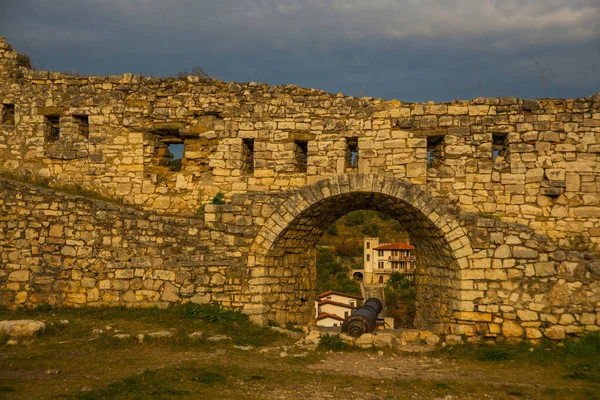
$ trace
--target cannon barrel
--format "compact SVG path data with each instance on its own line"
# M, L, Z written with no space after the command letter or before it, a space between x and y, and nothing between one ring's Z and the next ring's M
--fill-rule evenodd
M354 337L358 337L365 333L370 333L376 328L377 316L383 309L383 304L378 298L370 298L365 301L364 305L355 310L349 317L345 319L342 325L342 331L348 333Z

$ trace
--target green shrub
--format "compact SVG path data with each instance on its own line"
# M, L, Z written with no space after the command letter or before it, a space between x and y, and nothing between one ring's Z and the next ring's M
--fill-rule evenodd
M343 341L339 336L335 335L324 334L320 338L317 348L321 350L330 351L328 350L336 351L340 351L344 350L348 348L348 344Z
M344 224L349 227L357 226L363 224L365 220L365 213L361 210L356 210L358 211L351 212L344 216L343 219Z
M248 321L248 316L238 311L223 308L217 301L209 304L203 304L187 303L182 306L182 315L184 318L199 319L208 322L230 321L239 322Z
M335 223L331 225L330 225L327 230L326 233L332 236L337 236L338 234L338 229L336 224Z

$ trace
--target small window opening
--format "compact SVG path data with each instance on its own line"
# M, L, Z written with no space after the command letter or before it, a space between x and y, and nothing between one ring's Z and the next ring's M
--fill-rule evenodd
M370 261L370 256L368 253L366 256L366 260L369 261Z
M182 170L182 166L184 153L184 143L169 143L167 148L169 153L169 161L167 165L171 171L178 172Z
M358 168L358 138L346 138L347 143L346 164L347 168L351 168L354 169Z
M15 123L15 108L14 104L4 104L2 108L2 119L1 117L2 124L7 125L14 125Z
M306 172L308 164L308 141L295 141L295 155L297 166L297 172Z
M60 137L60 115L49 115L45 117L46 126L45 139L46 143L58 141Z
M344 317L347 318L348 318L349 314L349 312L347 311L344 312Z
M366 242L366 248L369 249L370 249L370 242Z
M428 136L427 139L427 164L428 168L437 168L441 165L443 157L443 146L444 136Z
M90 138L89 137L89 117L86 115L74 115L74 120L78 128L78 134L82 137L86 139Z
M507 148L507 135L503 134L493 134L492 139L493 143L492 144L492 160L495 161L499 157L505 157Z
M241 169L247 173L252 173L254 170L254 139L243 139L242 158L243 164Z

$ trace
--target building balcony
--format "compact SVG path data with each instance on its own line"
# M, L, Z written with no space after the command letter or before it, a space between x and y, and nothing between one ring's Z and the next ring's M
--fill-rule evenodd
M387 259L389 261L399 261L414 262L416 259L416 257L412 256L407 257L405 256L388 256Z

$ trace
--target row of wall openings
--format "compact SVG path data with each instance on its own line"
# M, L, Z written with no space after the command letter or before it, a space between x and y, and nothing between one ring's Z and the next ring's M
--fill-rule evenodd
M46 143L57 142L60 138L60 115L45 115L44 128L45 134L44 138Z
M243 139L242 146L242 164L241 168L243 172L249 173L253 173L254 169L254 139L245 138L247 139Z
M1 114L0 123L4 125L14 125L15 123L15 105L13 104L2 104L1 110Z
M436 168L440 166L444 155L444 136L427 136L427 166L430 168ZM493 134L492 139L492 160L495 160L499 157L505 157L507 152L507 134L501 133Z
M50 143L58 141L60 139L61 133L60 115L46 115L44 119L44 135L45 143ZM85 115L73 115L72 117L74 126L75 126L77 136L85 139L89 139L89 116Z
M297 172L307 172L308 160L308 141L297 140L293 143L295 143L295 157L297 165Z
M495 161L499 157L505 157L507 150L507 134L498 133L498 134L494 133L492 136L492 160Z
M346 138L347 145L346 158L346 168L357 169L358 167L358 138Z
M297 172L307 172L308 162L308 140L294 140L294 156L296 163L296 168ZM241 169L247 173L252 173L254 170L254 139L244 138L242 141L242 164ZM358 169L358 138L347 138L346 164L347 168Z
M78 135L86 139L90 138L89 137L89 117L86 115L74 115L73 118L75 123L77 127L77 131Z
M156 152L157 165L164 166L170 170L176 172L181 171L183 164L183 159L185 148L183 139L182 139L178 129L161 129L157 132L160 137L160 145L157 147Z
M437 168L441 165L444 154L443 143L444 145L444 136L427 136L427 168Z

